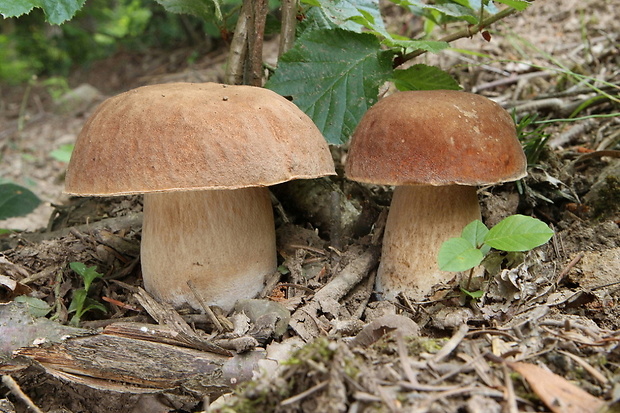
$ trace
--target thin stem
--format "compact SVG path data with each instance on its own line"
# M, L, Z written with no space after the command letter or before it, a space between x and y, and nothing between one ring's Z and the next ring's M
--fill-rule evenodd
M469 26L463 29L439 39L439 41L450 43L461 38L470 37L486 28L492 24L509 16L515 13L517 9L511 8L506 8L499 12L482 21L478 25ZM414 58L426 53L426 50L418 49L402 56L397 62L397 66L398 66Z

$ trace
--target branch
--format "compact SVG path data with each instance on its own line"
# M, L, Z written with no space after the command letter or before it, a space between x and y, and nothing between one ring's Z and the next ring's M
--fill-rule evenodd
M494 23L507 17L515 13L517 10L513 8L509 7L484 20L480 23L472 26L468 26L464 29L448 35L438 40L449 43L461 38L470 37L486 28ZM427 52L426 50L421 49L417 49L397 59L396 67L406 62Z
M279 48L279 57L291 48L295 40L295 35L297 20L296 18L298 6L298 0L283 0L281 10L282 17L281 22L281 30Z

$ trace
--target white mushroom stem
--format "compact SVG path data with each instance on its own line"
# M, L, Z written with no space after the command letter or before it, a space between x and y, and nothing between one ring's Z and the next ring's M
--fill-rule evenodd
M244 189L149 193L144 195L144 216L141 247L142 273L146 290L156 297L177 307L187 303L197 310L202 308L188 285L189 281L207 305L218 305L226 311L230 310L238 299L255 297L263 287L265 276L275 271L277 263L273 214L268 188L255 187Z
M437 254L443 242L452 237L459 237L463 228L472 221L481 217L475 187L469 186L449 185L451 186L399 186L395 189L386 225L383 242L381 262L377 274L377 290L383 293L384 299L393 299L401 292L410 299L421 300L431 291L433 286L451 280L455 274L448 272L440 271L437 262Z

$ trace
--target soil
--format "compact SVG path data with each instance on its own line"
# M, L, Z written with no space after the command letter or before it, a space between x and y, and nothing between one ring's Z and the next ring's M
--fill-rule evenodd
M363 211L357 226L335 233L332 220L293 205L290 198L299 188L274 188L281 270L259 300L242 303L234 314L194 314L162 307L140 289L139 252L142 200L138 197L75 199L62 195L65 164L49 155L56 148L73 142L90 113L105 98L140 85L177 81L223 81L225 51L220 48L189 64L190 49L132 55L123 52L70 76L71 93L54 102L40 83L30 88L1 85L0 124L1 177L29 187L45 202L30 215L0 222L0 227L19 230L0 239L0 373L0 412L36 410L55 412L276 411L511 412L522 411L593 412L600 408L618 409L620 395L620 120L618 114L620 20L612 0L537 1L522 14L513 15L491 28L489 43L480 36L457 40L452 47L477 52L465 55L452 50L416 60L438 65L457 77L464 88L494 99L519 117L530 116L553 120L543 125L549 138L523 181L479 189L484 221L490 226L515 213L536 216L556 231L550 242L526 254L497 256L495 266L468 287L486 292L481 299L472 299L459 291L460 279L439 287L425 302L383 301L372 291L391 188L362 186L336 178L331 181L350 210ZM72 261L95 265L104 278L94 282L89 294L105 305L107 312L87 311L78 327L71 325L70 298L84 284L69 266ZM16 298L25 294L40 299L51 308L46 317L34 318ZM416 29L409 16L397 25L405 32ZM340 171L346 147L332 150ZM603 91L608 97L592 100Z

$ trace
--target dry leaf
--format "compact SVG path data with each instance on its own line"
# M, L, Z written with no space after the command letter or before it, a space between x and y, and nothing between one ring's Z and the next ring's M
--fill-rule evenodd
M508 362L508 366L523 376L535 392L553 413L595 413L604 405L604 401L600 400L561 377L547 370L532 364L519 362L513 363Z

